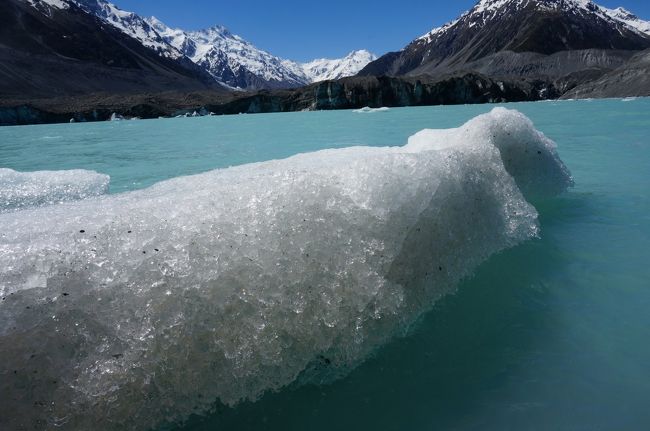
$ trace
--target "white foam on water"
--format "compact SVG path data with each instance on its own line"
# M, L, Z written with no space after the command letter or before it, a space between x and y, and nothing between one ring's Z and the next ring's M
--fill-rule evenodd
M0 213L14 210L78 200L101 195L108 192L110 177L93 171L83 170L19 172L10 169L0 168Z
M378 347L403 331L491 255L539 235L537 212L521 192L542 197L565 190L572 182L552 143L537 131L526 117L514 111L497 109L454 130L419 133L404 147L378 148L360 147L323 151L168 180L144 190L92 199L59 206L0 215L0 393L7 394L0 405L0 428L57 426L61 429L144 429L209 411L217 399L229 406L298 380L344 375Z

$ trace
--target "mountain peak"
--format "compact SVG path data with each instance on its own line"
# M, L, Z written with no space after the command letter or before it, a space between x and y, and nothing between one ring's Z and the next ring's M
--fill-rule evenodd
M341 59L320 59L304 64L280 58L258 48L238 35L234 34L224 26L216 25L209 28L195 31L185 31L178 29L171 29L157 19L149 18L149 22L163 37L166 41L208 72L219 82L236 89L282 88L297 87L325 79L336 79L341 77L354 75L377 57L366 50L351 51L347 56Z
M166 27L164 23L156 17L152 16L144 19L150 25L156 29Z
M213 38L211 39L224 37L237 36L232 34L229 29L224 26L220 25L215 25L208 28L187 32L192 34L199 35L206 38Z
M650 47L650 24L623 10L610 10L600 6L590 0L480 0L468 11L455 20L440 27L435 28L420 38L416 39L399 52L389 53L372 63L359 73L366 75L434 74L456 69L470 63L501 53L507 52L519 54L550 55L561 52L595 49L602 50L640 50Z
M619 7L615 9L609 9L602 7L600 7L606 14L615 20L624 23L628 27L645 34L650 36L650 21L646 21L639 18L638 16L622 7Z
M355 75L369 63L377 59L375 55L366 50L362 49L352 51L341 59L329 59L325 58L317 59L307 63L300 65L309 81L314 82L339 79L345 77Z
M18 0L27 2L44 13L50 13L48 8L67 9L73 5L94 16L138 41L146 47L154 50L161 56L181 61L190 61L209 73L218 82L234 89L265 89L298 87L322 79L333 79L356 74L360 69L377 57L365 50L352 51L345 58L334 60L322 60L317 74L307 66L315 62L304 64L282 59L258 48L222 25L216 25L206 29L190 31L169 27L155 16L143 18L132 12L123 11L107 0Z

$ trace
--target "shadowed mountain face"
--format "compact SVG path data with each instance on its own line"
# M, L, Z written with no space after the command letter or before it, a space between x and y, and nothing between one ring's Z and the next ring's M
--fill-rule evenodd
M369 64L361 71L359 75L387 75L391 76L447 73L464 69L471 69L468 64L505 52L514 57L522 53L534 53L549 56L563 51L586 50L642 50L650 47L650 36L613 17L614 13L585 0L482 0L471 10L452 23L445 25L414 41L401 51L390 53Z
M42 3L37 9L25 1L13 0L1 0L0 5L0 96L5 99L14 98L50 97L64 95L76 95L100 92L118 93L180 91L220 90L219 86L203 71L186 59L165 58L133 39L73 5L61 10Z

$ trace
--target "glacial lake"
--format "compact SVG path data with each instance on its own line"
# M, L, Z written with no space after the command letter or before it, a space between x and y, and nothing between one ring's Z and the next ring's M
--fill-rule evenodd
M234 408L219 404L209 416L192 416L184 426L164 428L179 430L641 430L650 427L650 141L650 99L507 103L530 118L540 131L557 143L559 154L573 175L575 187L537 208L540 214L541 237L494 255L459 286L456 294L444 297L408 331L385 344L345 376L325 383L291 384L279 391L267 393L255 402L243 401ZM86 169L111 175L110 192L114 194L146 188L160 181L226 167L281 158L322 149L358 146L401 146L418 130L457 127L475 116L492 110L495 105L394 108L384 112L360 113L349 111L308 112L13 127L0 128L0 167L23 171Z

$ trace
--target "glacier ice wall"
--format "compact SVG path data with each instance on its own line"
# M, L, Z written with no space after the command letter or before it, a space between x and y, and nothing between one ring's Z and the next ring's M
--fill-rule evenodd
M4 212L83 199L104 194L108 192L110 177L93 171L83 170L50 171L20 172L5 168L0 168L0 212Z
M405 147L376 148L360 147L323 151L168 180L144 190L0 215L0 394L0 428L143 429L208 411L217 399L228 405L259 397L264 391L279 389L302 376L335 376L344 374L382 344L404 330L492 254L538 235L537 212L521 193L544 197L568 188L572 180L552 145L522 114L498 108L454 130L418 133Z

